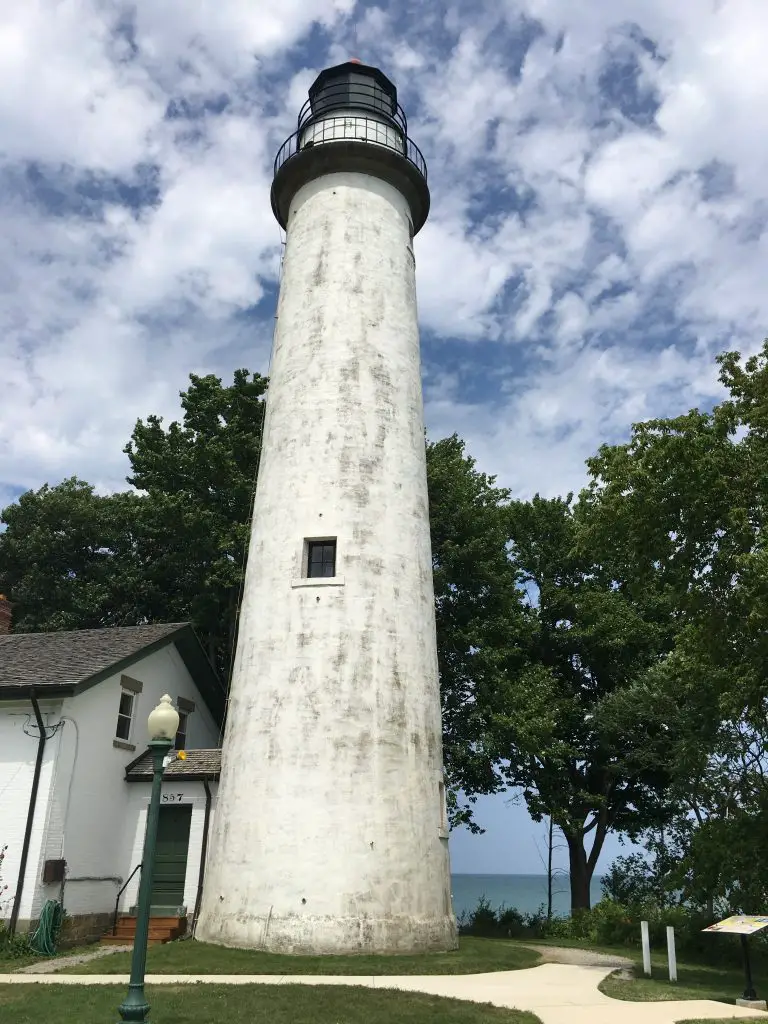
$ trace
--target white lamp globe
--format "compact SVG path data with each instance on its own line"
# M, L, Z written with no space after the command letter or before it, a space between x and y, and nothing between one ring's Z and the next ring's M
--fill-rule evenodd
M162 740L173 741L178 730L180 718L178 712L173 706L170 696L166 694L161 699L159 705L148 715L148 728L150 740Z

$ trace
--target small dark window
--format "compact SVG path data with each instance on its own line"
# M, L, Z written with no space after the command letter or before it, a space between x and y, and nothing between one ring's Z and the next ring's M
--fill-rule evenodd
M179 724L175 739L175 750L186 750L186 745L188 716L187 712L179 711Z
M336 540L325 540L308 542L307 576L311 578L322 577L334 577L336 560Z
M126 741L129 740L134 708L135 694L123 690L120 695L120 699L116 731L116 738Z

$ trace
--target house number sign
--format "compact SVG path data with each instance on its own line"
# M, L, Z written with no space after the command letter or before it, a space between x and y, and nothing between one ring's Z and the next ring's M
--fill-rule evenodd
M184 793L163 792L161 798L163 803L179 803L183 801L184 797Z

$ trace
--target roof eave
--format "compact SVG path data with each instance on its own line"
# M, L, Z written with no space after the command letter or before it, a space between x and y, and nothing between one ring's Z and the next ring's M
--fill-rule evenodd
M221 725L223 719L225 704L225 692L218 677L207 658L198 637L189 623L183 623L162 637L91 675L83 678L73 685L73 693L79 694L129 667L139 659L152 654L171 643L175 644L184 663L215 721L217 725ZM45 686L47 693L50 687Z
M111 676L121 672L133 664L138 660L156 652L175 640L176 636L184 630L191 628L186 624L181 624L176 628L158 639L134 651L122 658L105 666L96 672L77 681L74 692L78 695L103 681Z
M164 784L171 784L178 781L179 782L196 781L200 782L207 781L219 781L220 776L220 772L204 773L197 772L195 773L176 773L170 776L166 774L163 778ZM137 783L152 783L152 775L132 775L131 777L126 769L125 781L132 784Z
M38 684L18 684L0 685L0 700L10 700L29 699L33 694L40 699L44 700L57 697L66 697L73 696L76 691L76 684Z

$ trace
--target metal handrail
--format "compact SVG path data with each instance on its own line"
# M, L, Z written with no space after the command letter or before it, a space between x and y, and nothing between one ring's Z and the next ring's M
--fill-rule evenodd
M316 145L329 145L335 142L358 141L380 146L399 153L412 163L426 180L427 176L427 167L425 159L418 147L407 135L401 135L397 128L397 138L402 140L402 148L391 144L392 129L387 122L377 118L370 118L353 115L355 129L365 126L365 136L358 134L338 135L339 118L332 115L308 125L304 125L287 139L279 149L274 162L275 175L285 163L304 149ZM301 139L309 129L313 134L305 146L301 146ZM371 131L374 137L370 138Z
M122 895L125 890L136 873L138 871L142 868L143 864L141 863L135 867L122 887L117 894L113 921L113 929L112 933L115 937L117 930L118 912L119 902Z

